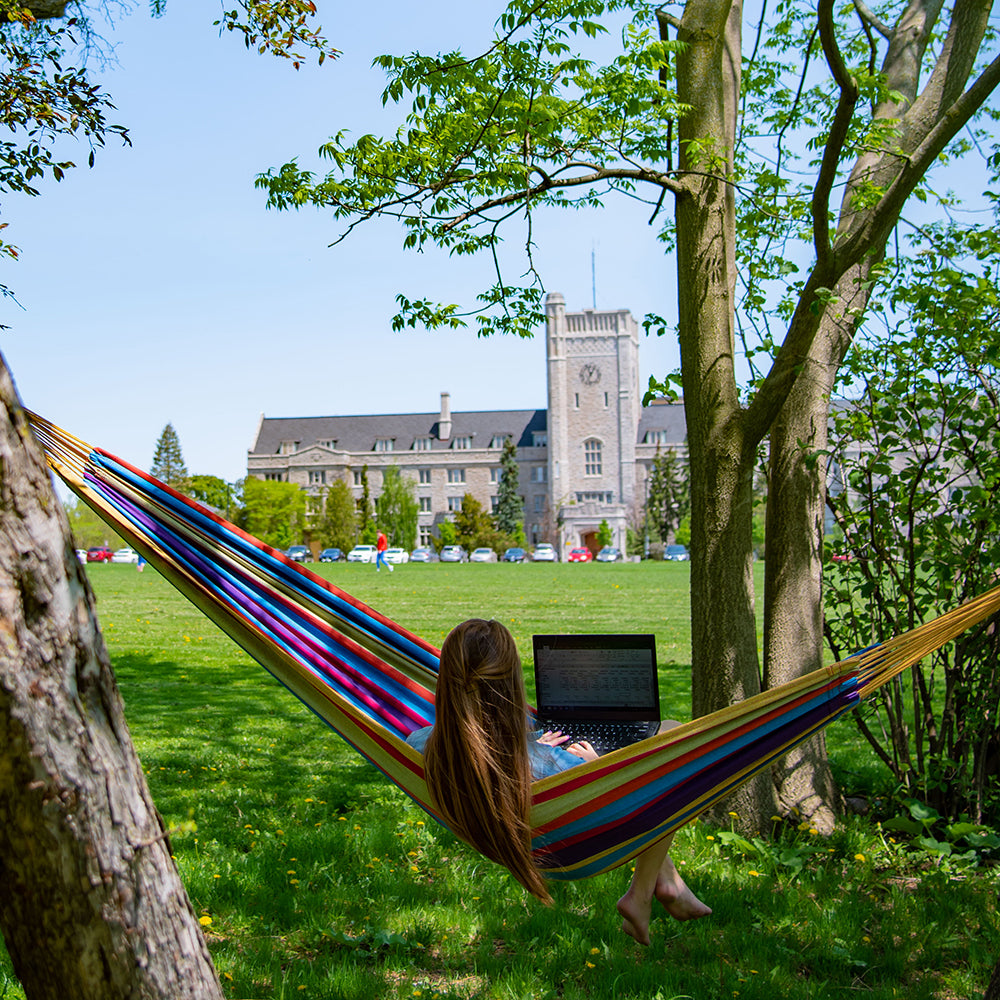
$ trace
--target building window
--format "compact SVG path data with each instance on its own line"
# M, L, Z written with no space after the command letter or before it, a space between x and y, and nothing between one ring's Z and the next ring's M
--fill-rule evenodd
M545 503L546 497L542 494L537 494L534 498L534 512L538 514L545 512Z
M502 469L499 467L494 467L490 469L490 481L495 483L501 481L502 477Z
M584 441L585 475L592 476L598 476L602 474L602 446L599 440L591 438Z
M336 440L332 439L323 440L317 441L317 445L332 450L336 449Z
M604 407L608 409L609 403L609 396L608 392L604 392Z
M661 446L670 444L668 432L664 430L649 430L646 434L643 443Z
M530 473L530 481L536 483L543 483L547 482L547 466L532 466Z
M266 472L263 477L265 481L275 481L280 482L285 481L285 474L281 472Z
M430 497L419 497L419 510L424 513L428 513L432 510Z
M394 449L394 440L390 438L384 438L375 440L374 450L377 452L392 452Z
M580 492L576 493L576 499L577 503L588 503L586 502L613 504L613 492Z
M419 437L414 440L413 445L413 450L420 451L428 451L432 449L433 438L429 437Z
M310 519L319 517L323 511L322 497L318 495L314 495L306 497L306 511L307 515Z
M547 431L532 431L532 443L534 447L547 447Z
M448 498L447 508L450 513L460 512L462 508L462 498L453 496Z
M353 470L353 485L357 487L363 486L363 472L360 470Z
M472 436L458 436L453 439L451 447L456 450L467 450L472 448Z
M465 484L465 469L461 468L448 468L448 483L453 484Z
M499 506L499 496L495 495L490 497L491 505L491 513L495 514Z
M431 483L431 469L418 469L418 483L426 485Z
M499 449L503 448L506 437L505 435L495 434L491 437L490 447L492 449Z
M308 476L309 485L323 485L326 481L326 475L325 470L310 470Z
M579 393L574 393L574 405L575 409L579 409L580 404L579 397Z
M279 454L284 455L288 455L296 453L298 450L299 441L294 441L288 440L280 442L279 450Z

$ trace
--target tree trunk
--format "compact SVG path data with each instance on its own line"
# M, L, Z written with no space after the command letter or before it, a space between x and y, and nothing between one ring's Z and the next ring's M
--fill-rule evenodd
M686 189L676 200L679 333L690 461L691 515L692 708L696 718L757 693L760 683L752 570L752 486L756 442L745 439L734 367L735 207L733 187L724 179L732 174L740 77L741 3L726 5L695 0L686 4L677 39L685 44L677 58L678 98L692 109L679 121L680 169L687 172ZM764 828L776 805L767 778L746 784L726 804L747 828Z
M0 813L0 926L17 975L31 1000L82 998L210 998L222 997L202 932L172 861L167 833L154 807L124 719L123 708L95 616L92 595L71 544L65 515L54 493L41 453L30 433L5 364L0 360Z

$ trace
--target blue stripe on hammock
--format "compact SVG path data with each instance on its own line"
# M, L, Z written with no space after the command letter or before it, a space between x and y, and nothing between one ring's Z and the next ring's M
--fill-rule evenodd
M101 453L92 451L88 460L132 485L138 492L156 496L156 502L169 509L181 519L197 525L203 532L244 557L270 576L281 579L293 589L299 591L341 618L348 621L389 645L399 650L425 668L436 674L438 669L438 658L413 640L370 616L350 602L322 586L308 576L259 548L238 534L230 532L222 524L198 510L195 505L186 503L167 492L156 489L154 483L140 476Z
M591 863L574 867L568 872L546 870L546 877L556 880L570 880L597 874L621 863L640 846L644 847L695 818L705 807L691 805L710 790L714 790L713 801L719 801L746 781L744 776L737 778L746 766L747 755L738 752L747 748L747 740L733 741L734 750L705 755L706 764L699 758L696 773L687 775L692 784L674 781L677 771L646 782L629 800L644 803L645 807L634 813L618 808L618 801L590 814L591 824L584 826L584 832L611 823L607 833L597 832L559 849L559 841L571 838L570 828L579 829L579 822L555 830L554 849L548 861L568 868L592 857ZM805 717L799 716L795 742L807 738L818 724L825 724L855 708L858 700L856 692L849 692L844 696L842 705L831 713L828 698L824 697ZM772 759L787 752L790 735L783 726L767 729L760 738L753 741L754 774L768 766ZM648 832L621 845L621 824L624 818L631 825ZM614 849L604 855L602 842L605 838ZM547 864L543 847L536 859L543 865ZM678 799L683 799L686 805L680 806Z
M331 638L314 625L290 614L287 607L269 599L261 586L250 578L242 579L209 560L185 539L99 480L93 480L92 486L106 501L158 543L199 580L206 590L231 607L235 606L279 647L291 655L314 676L341 695L358 711L377 721L400 739L413 730L434 721L427 716L430 705L409 688L394 681L382 673L372 674L373 667L356 653L339 646L337 657L330 650ZM404 722L379 700L394 699L412 718ZM361 682L338 674L334 665L337 661L346 665L364 677ZM310 657L301 647L303 634L308 636L318 650ZM296 641L296 649L289 648L288 635ZM362 693L365 688L377 693L377 698ZM247 615L247 604L258 610Z

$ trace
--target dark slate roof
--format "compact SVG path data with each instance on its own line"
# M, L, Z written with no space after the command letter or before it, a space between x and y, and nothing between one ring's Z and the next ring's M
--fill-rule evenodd
M298 451L304 450L321 441L336 441L335 449L356 453L374 451L376 440L390 438L394 440L393 452L411 451L415 438L432 437L431 451L448 450L455 437L473 436L472 448L488 448L494 436L512 436L519 447L532 447L532 432L546 430L546 410L502 410L501 411L453 412L451 436L447 441L438 440L439 413L311 417L263 418L251 455L277 455L282 441L298 441Z
M637 433L637 443L642 445L648 432L652 430L661 431L666 431L668 440L679 445L683 444L686 439L686 422L683 402L655 401L650 405L643 408Z

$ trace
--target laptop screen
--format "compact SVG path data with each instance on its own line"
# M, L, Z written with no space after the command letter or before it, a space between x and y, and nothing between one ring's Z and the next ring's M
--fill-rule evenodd
M537 712L540 718L573 720L640 721L659 720L659 701L654 636L650 634L565 634L533 636L533 643Z

